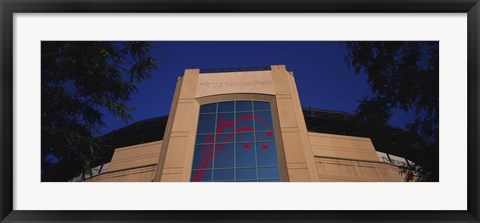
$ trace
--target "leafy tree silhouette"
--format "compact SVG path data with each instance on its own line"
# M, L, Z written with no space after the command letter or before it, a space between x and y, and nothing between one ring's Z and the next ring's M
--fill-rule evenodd
M151 72L157 69L158 61L150 55L152 44L148 42L65 41L42 41L41 46L41 145L42 181L67 181L83 171L91 169L99 157L105 152L105 146L99 136L99 128L104 125L102 111L107 111L125 121L131 119L129 112L134 109L126 104L132 93L137 91L136 85L143 80L151 77Z
M400 109L406 112L414 111L416 115L415 122L407 124L407 134L400 143L403 148L410 150L410 157L416 165L406 166L402 170L406 175L406 180L429 181L438 181L439 177L438 169L439 121L439 43L435 41L354 41L345 43L348 50L344 60L354 69L357 74L366 74L373 96L363 98L357 109L357 118L368 123L370 128L379 128L387 123L395 109Z

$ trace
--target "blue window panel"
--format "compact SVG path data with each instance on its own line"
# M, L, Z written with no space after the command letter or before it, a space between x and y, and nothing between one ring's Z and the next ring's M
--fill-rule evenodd
M235 143L237 149L251 150L254 151L254 146L253 142L250 142L238 143L239 142Z
M253 120L253 116L252 112L237 112L235 116L236 127L236 131L245 132L252 132L254 129Z
M257 182L281 182L280 179L262 179L264 180L260 180Z
M233 143L234 141L234 133L228 133L224 134L218 134L216 138L216 143L219 144Z
M197 131L197 133L214 133L215 131L215 119L216 115L214 114L201 114L199 117L199 121Z
M266 131L273 132L273 125L271 112L268 111L264 112L256 112L254 113L255 117L254 120L255 126L255 130L258 131Z
M261 179L279 179L280 177L279 171L278 167L270 167L266 168L258 168L258 178Z
M275 139L273 132L269 131L265 132L258 132L255 134L256 140L257 141L274 141Z
M234 144L217 144L214 159L214 168L233 168L234 166Z
M217 108L217 103L213 103L209 104L201 105L200 109L200 113L215 113Z
M201 112L199 119L196 138L191 181L205 181L228 182L234 181L241 182L276 182L280 181L278 166L278 161L274 137L271 107L270 102L242 101L231 101L208 104L201 106Z
M218 105L218 112L233 112L234 110L234 102L232 101L228 101L230 102L219 102Z
M278 165L278 161L277 156L276 147L274 142L257 142L256 145L257 161L257 165L260 166L274 166Z
M217 118L217 132L224 133L230 132L234 132L234 114L232 113L218 113Z
M197 135L195 144L204 144L213 143L214 141L214 137L213 133L211 134L201 135Z
M208 144L203 144L205 145L199 145L195 146L194 157L192 167L192 169L209 169L212 167L213 157L213 144L212 146Z
M254 101L253 103L254 109L255 111L264 110L270 110L270 104L271 103L267 102Z
M254 134L252 133L237 133L235 139L237 143L241 143L243 144L245 142L253 142L254 140Z
M236 101L236 112L245 111L252 111L252 101Z
M256 181L257 177L257 172L256 168L252 168L244 169L245 168L238 169L237 167L236 172L236 180L239 181L252 180Z
M196 182L211 182L212 180L212 171L210 170L193 170L191 176L191 181Z
M213 172L213 181L223 181L234 180L234 169L215 169Z
M255 169L256 163L255 156L255 152L253 146L249 147L251 148L246 148L242 145L241 144L237 144L235 149L236 167L254 167Z

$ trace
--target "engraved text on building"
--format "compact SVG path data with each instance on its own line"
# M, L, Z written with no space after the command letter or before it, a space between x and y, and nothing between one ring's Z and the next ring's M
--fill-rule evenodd
M258 87L265 86L271 86L272 84L272 80L265 80L263 81L231 81L233 82L227 81L222 82L208 81L204 81L199 83L200 86L210 88L214 88L233 87L245 87L260 86Z

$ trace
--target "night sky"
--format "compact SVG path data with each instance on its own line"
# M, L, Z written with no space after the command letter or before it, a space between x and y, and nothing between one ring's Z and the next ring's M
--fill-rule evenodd
M154 43L155 47L152 52L155 57L161 61L158 71L154 72L151 79L145 80L138 85L138 93L133 94L128 104L137 109L131 113L133 119L127 123L118 120L106 112L104 118L107 127L102 128L102 135L109 132L135 122L169 114L177 78L183 75L184 70L190 68L226 68L264 66L282 64L286 65L287 70L294 72L296 82L302 107L308 107L353 113L362 97L371 93L366 74L358 75L348 66L344 59L346 52L346 46L340 42L328 41L241 41L237 42L229 41L163 41ZM396 110L389 123L402 128L414 119L414 114Z

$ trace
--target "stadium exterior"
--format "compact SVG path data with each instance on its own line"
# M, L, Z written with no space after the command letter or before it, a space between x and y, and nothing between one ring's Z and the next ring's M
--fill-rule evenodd
M391 154L391 151L377 151L370 137L361 137L361 129L348 127L354 123L348 113L336 112L302 108L296 86L293 73L286 70L285 65L274 65L265 67L234 69L187 69L182 77L178 78L175 92L169 116L145 120L120 129L105 136L116 148L113 153L88 175L83 174L72 181L145 182L188 182L192 181L243 182L278 182L323 182L344 181L399 182L404 180L399 167L410 164L408 160ZM391 127L388 131L402 131Z

